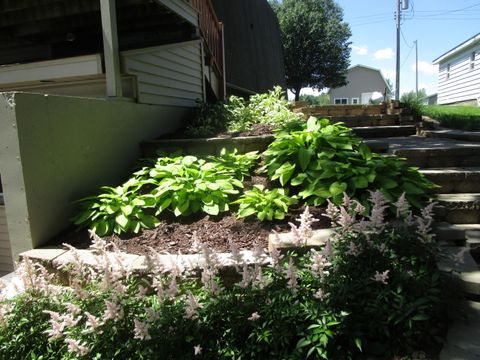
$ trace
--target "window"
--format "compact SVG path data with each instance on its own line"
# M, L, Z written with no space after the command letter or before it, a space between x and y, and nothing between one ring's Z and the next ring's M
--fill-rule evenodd
M450 79L450 64L447 64L447 69L446 78L449 79Z
M355 105L359 104L359 98L352 98L351 100L351 104Z
M475 51L471 53L470 60L470 68L472 71L475 67L475 61L476 55Z
M344 105L348 104L348 99L346 98L335 98L334 100L334 104L337 105Z

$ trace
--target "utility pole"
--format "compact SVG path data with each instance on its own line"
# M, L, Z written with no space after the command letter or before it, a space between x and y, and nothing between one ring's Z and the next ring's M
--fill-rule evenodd
M416 62L415 68L416 70L416 97L418 101L418 44L417 40L415 40L415 44Z
M397 0L396 23L396 81L395 96L395 100L398 101L400 96L400 45L401 23L401 10L406 10L409 6L409 0Z

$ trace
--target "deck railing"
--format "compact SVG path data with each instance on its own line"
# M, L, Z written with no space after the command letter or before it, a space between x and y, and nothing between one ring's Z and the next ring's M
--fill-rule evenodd
M212 59L213 64L223 81L224 75L224 49L223 24L218 19L214 10L211 0L191 0L192 5L199 13L199 18L201 35L205 40Z

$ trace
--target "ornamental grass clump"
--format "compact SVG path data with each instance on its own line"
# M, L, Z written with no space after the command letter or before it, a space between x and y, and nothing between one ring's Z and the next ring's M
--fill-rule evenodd
M85 261L82 253L71 247L71 262L52 264L69 277L68 284L61 284L42 266L25 259L18 268L20 281L16 286L24 292L14 298L0 300L0 359L307 359L349 359L368 358L374 355L388 358L435 346L441 333L443 320L442 281L434 261L437 249L430 232L432 204L419 215L412 215L404 196L392 205L377 191L370 194L371 211L367 211L363 205L345 195L340 206L329 203L327 214L335 227L335 235L322 246L299 255L281 253L275 248L268 254L257 244L251 252L241 251L233 245L231 254L218 254L195 238L200 253L198 263L178 255L161 255L153 249L141 269L134 272L131 259L93 233L94 261ZM299 225L291 224L299 244L304 244L311 233L312 216L306 210ZM396 206L400 220L395 225L384 222L386 206ZM222 277L226 265L236 274L227 278Z

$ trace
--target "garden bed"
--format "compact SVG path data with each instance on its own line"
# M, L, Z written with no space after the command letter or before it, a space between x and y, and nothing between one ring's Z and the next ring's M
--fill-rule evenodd
M198 253L199 249L194 246L195 235L199 242L207 244L211 249L220 252L229 252L232 245L240 249L251 249L256 243L266 249L268 245L268 237L273 232L290 232L289 222L296 223L295 219L303 212L303 207L291 210L284 221L262 222L255 218L238 218L232 213L220 216L212 216L200 214L186 218L177 218L173 216L166 216L155 229L144 229L140 234L112 235L105 237L108 242L113 243L122 251L133 254L144 255L150 254L152 248L161 253L182 254ZM52 239L49 246L59 246L63 243L67 243L81 249L87 248L92 244L88 231L84 229L79 231L69 230ZM319 220L312 225L313 229L329 228L330 222L324 215L324 208L313 207L309 210Z

